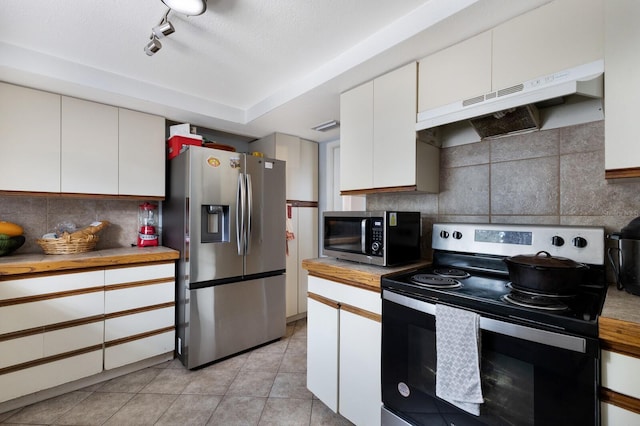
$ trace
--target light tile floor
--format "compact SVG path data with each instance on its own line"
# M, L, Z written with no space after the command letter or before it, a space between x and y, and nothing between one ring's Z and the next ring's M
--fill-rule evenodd
M195 371L186 370L179 361L175 360L139 371L0 415L0 425L32 424L43 425L247 425L306 425L342 426L352 424L333 412L306 389L306 318L287 325L287 335L278 341L255 349Z

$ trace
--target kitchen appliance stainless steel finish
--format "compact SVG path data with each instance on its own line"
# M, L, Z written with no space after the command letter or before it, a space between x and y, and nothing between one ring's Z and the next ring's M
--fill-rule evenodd
M611 248L608 250L609 259L616 275L617 288L621 290L623 289L631 294L640 295L640 216L631 221L627 226L623 227L620 233L614 233L608 237L617 243L617 247Z
M383 266L395 265L420 259L420 212L362 211L335 211L333 212L323 212L323 227L322 254L346 260Z
M599 425L599 363L598 320L606 294L604 267L604 229L597 227L477 224L453 224L433 225L433 266L383 278L382 339L382 373L383 425L503 425L536 426L553 424L574 425ZM439 305L478 314L480 382L484 401L479 404L479 416L470 414L436 395L437 361L436 326ZM542 250L589 266L574 294L543 294L521 289L510 280L506 259L510 256L536 253Z
M167 200L164 204L163 235L165 245L180 250L181 256L177 264L177 355L188 369L194 368L283 336L286 328L285 299L285 162L232 152L192 146L169 162L169 180Z

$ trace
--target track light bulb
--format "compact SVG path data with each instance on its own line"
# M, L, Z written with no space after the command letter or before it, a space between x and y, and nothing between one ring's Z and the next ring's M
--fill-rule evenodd
M160 39L165 37L175 32L175 30L173 26L169 21L165 20L157 26L152 29L153 36L155 36L155 38Z
M150 42L145 46L144 50L147 55L150 56L154 55L157 52L162 48L162 45L158 39L154 36Z

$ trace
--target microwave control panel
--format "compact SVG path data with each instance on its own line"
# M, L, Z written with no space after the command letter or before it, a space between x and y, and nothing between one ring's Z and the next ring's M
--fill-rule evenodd
M376 217L377 218L371 218L371 242L370 246L372 255L382 255L383 250L384 228L384 219Z

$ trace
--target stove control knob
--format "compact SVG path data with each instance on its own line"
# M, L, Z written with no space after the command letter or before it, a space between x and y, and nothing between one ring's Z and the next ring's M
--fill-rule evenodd
M441 238L446 239L449 237L449 233L447 231L443 230L439 232L441 233L439 234Z
M575 237L572 241L573 245L578 248L583 248L587 246L587 241L585 238L581 237Z
M462 233L458 231L454 231L452 236L454 239L458 239L458 240L462 238Z
M553 246L555 246L559 247L563 246L565 242L563 238L559 236L553 236L551 242Z

